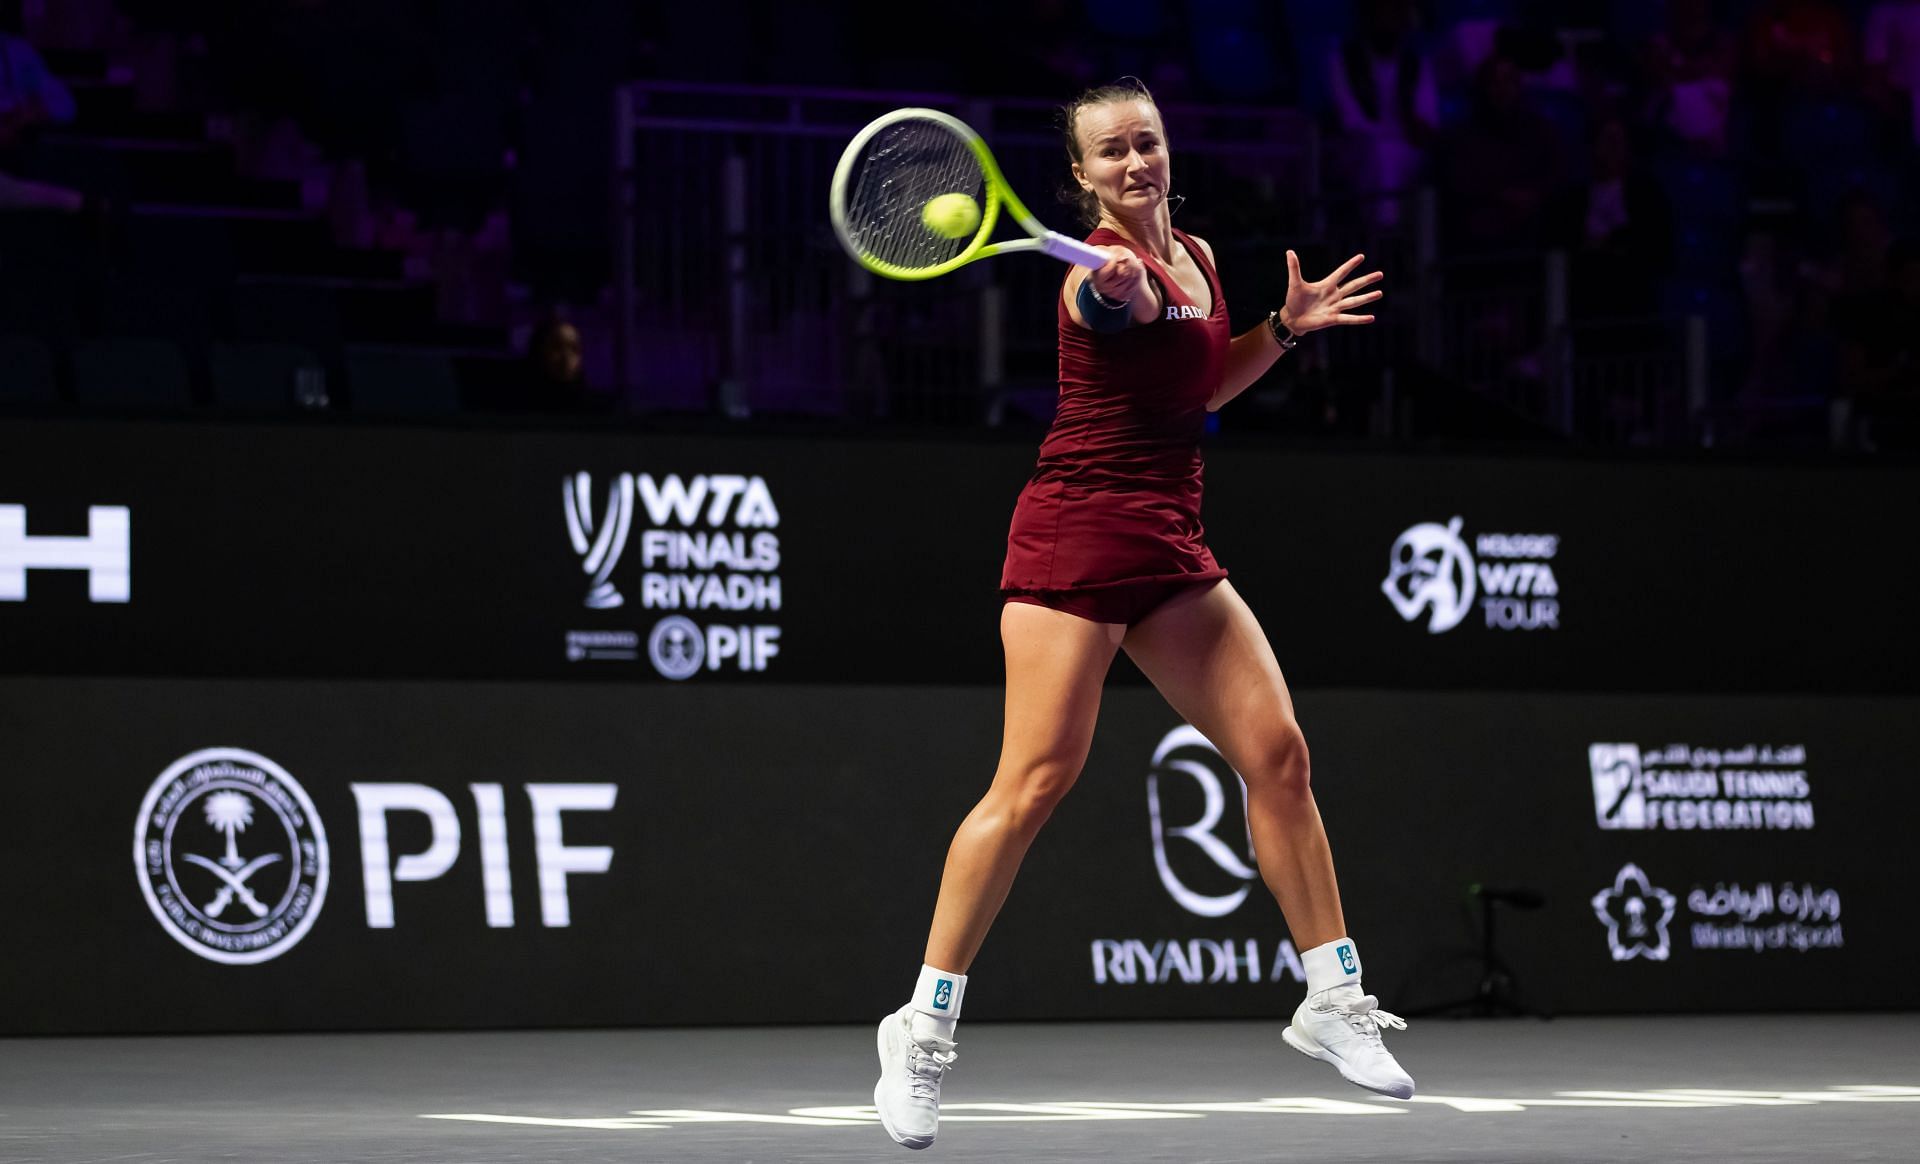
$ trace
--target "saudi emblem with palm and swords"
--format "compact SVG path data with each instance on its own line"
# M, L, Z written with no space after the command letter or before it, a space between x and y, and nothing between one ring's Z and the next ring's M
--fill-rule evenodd
M257 753L235 748L203 749L172 763L150 786L137 823L134 854L143 893L158 922L184 947L209 960L230 964L262 963L287 951L307 933L324 902L329 872L325 830L306 792L282 767Z

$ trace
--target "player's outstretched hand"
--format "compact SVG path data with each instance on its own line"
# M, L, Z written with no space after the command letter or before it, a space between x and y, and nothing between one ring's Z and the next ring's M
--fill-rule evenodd
M1292 333L1300 335L1331 326L1369 324L1375 321L1373 314L1351 314L1354 309L1379 300L1384 295L1381 290L1362 293L1362 289L1383 279L1384 275L1378 271L1347 281L1347 277L1364 259L1364 254L1356 254L1324 279L1308 283L1303 279L1297 254L1289 249L1286 253L1288 268L1288 288L1285 305L1281 313L1281 323Z

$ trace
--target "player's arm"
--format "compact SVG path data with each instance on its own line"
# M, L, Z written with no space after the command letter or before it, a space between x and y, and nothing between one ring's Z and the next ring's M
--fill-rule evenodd
M1207 403L1208 411L1216 411L1259 379L1283 354L1283 349L1264 320L1253 328L1230 340L1224 364L1222 382ZM1218 274L1218 265L1211 247L1205 240L1194 236L1193 240L1204 252ZM1287 316L1282 307L1282 324Z
M1118 246L1099 248L1109 255L1108 263L1095 272L1077 264L1071 268L1063 286L1062 294L1070 316L1076 324L1096 332L1114 332L1134 324L1152 322L1160 313L1161 298L1144 265L1130 249Z

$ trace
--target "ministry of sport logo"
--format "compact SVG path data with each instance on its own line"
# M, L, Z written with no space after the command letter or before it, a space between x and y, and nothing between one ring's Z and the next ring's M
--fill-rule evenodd
M141 806L134 837L134 857L143 894L156 919L176 941L199 956L225 964L260 964L288 951L308 933L325 901L329 877L329 849L324 827L306 792L288 772L263 755L237 748L209 748L175 760L151 785Z
M1670 926L1681 934L1688 950L1759 954L1780 951L1806 952L1844 949L1841 894L1837 889L1805 880L1719 881L1693 884L1685 896L1686 920L1675 925L1682 897L1655 884L1636 863L1622 866L1611 885L1590 899L1596 916L1605 927L1613 961L1669 961L1672 946Z
M1639 958L1655 961L1666 961L1670 954L1668 926L1673 917L1676 899L1669 891L1652 885L1645 874L1637 865L1629 863L1620 870L1612 886L1595 895L1592 904L1597 917L1607 928L1607 937L1613 960L1619 962Z
M782 609L780 514L764 477L733 474L663 475L620 473L609 480L597 519L592 475L579 471L564 480L564 510L568 539L587 584L582 604L590 611L609 612L626 608L632 596L641 610L659 614L648 630L599 628L567 632L566 652L569 660L637 660L644 636L647 657L661 676L677 681L728 666L746 672L762 672L779 652L780 626L728 620L721 614L776 613ZM621 577L622 561L634 566ZM626 552L637 541L637 555Z
M1440 634L1461 625L1478 603L1486 627L1501 630L1559 629L1559 585L1551 563L1558 553L1560 538L1555 534L1480 533L1470 549L1462 530L1463 518L1455 516L1445 525L1429 522L1410 526L1398 536L1389 553L1389 571L1380 588L1404 622L1414 623L1424 619L1429 634Z

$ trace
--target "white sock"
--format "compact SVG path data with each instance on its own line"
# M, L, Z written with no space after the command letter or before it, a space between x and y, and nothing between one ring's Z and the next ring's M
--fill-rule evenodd
M967 976L923 964L916 985L911 1004L915 1013L912 1017L912 1029L916 1035L932 1034L951 1041L961 1010Z
M1341 996L1360 997L1361 966L1356 947L1350 938L1343 936L1332 941L1305 951L1301 956L1307 979L1307 991L1310 998L1330 990L1341 990Z

